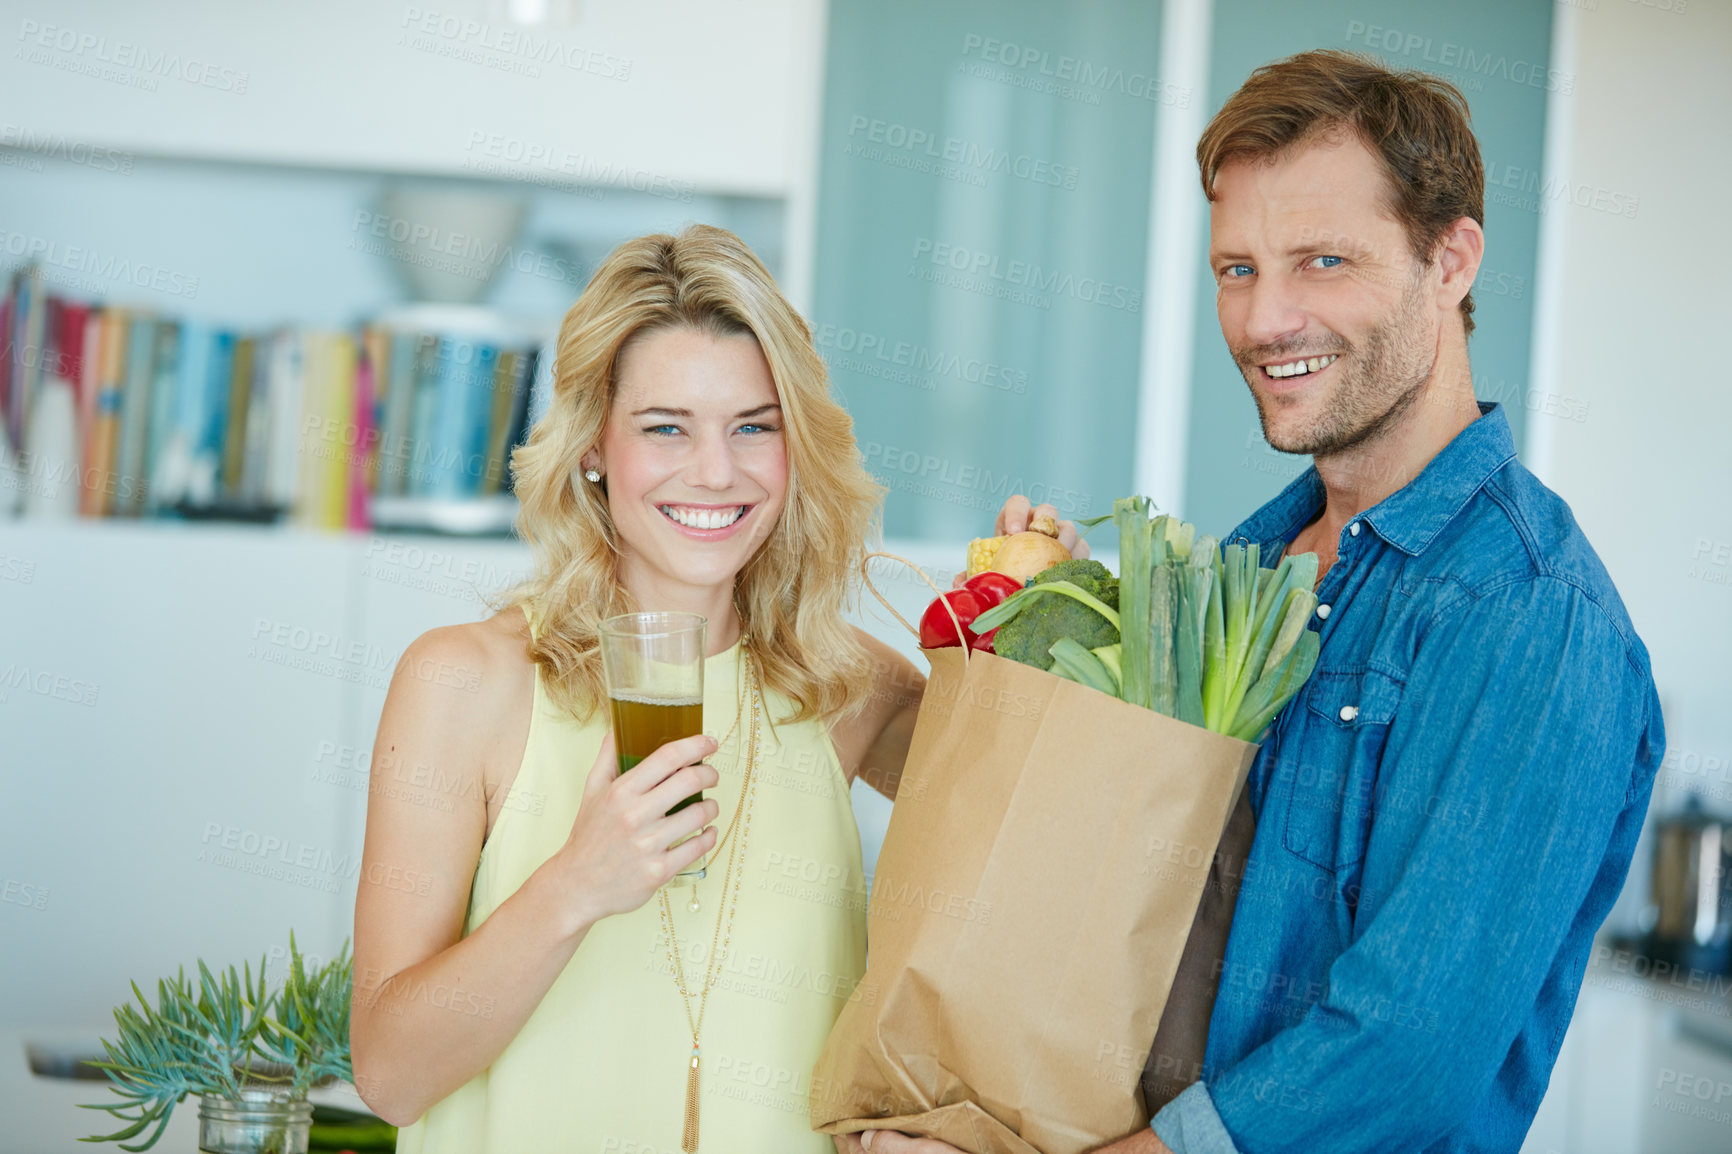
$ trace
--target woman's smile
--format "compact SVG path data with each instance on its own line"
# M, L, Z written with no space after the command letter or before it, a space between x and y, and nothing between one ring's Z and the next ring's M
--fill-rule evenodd
M677 504L665 503L658 506L661 513L683 534L694 539L706 541L726 539L739 529L755 506L751 504Z

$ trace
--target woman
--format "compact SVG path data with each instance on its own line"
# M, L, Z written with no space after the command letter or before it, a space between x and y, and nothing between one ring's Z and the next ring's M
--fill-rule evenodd
M924 681L910 663L841 616L882 491L864 470L848 416L831 398L807 328L750 251L728 231L696 225L679 235L631 240L608 257L562 323L551 407L513 461L536 573L487 621L432 630L410 646L391 683L374 748L373 774L397 784L371 793L356 921L352 1048L357 1087L372 1109L403 1128L398 1150L423 1152L672 1151L702 1134L709 1150L829 1151L832 1141L809 1130L809 1073L831 1025L865 969L865 892L848 787L857 774L892 798ZM608 732L596 631L602 618L638 608L696 612L708 618L705 717L705 736L670 743L621 776ZM692 863L707 863L707 876L688 889L662 886ZM666 817L672 804L701 788L707 800Z

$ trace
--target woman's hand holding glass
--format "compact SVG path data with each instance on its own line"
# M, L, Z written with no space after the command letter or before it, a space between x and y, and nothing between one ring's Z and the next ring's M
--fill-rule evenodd
M706 734L666 743L629 771L619 774L613 735L606 737L587 779L583 799L566 843L549 863L565 894L578 928L592 925L603 917L638 909L663 885L714 847L718 834L711 822L718 816L719 804L709 797L670 815L668 811L683 798L718 785L719 773L700 759L714 753L719 744Z

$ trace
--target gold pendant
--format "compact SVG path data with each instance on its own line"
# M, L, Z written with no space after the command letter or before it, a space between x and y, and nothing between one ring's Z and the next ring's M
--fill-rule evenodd
M694 1044L689 1066L684 1123L681 1147L685 1154L695 1154L698 1149L699 1070L700 1064L698 1047Z

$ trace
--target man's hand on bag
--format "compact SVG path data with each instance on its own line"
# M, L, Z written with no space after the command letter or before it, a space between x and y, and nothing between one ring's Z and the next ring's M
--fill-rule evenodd
M856 1143L851 1149L846 1150L844 1154L853 1154L857 1151L865 1150L872 1154L966 1154L953 1146L936 1139L907 1136L893 1131L865 1131L858 1135Z
M1058 511L1050 503L1031 507L1026 496L1018 494L1010 496L996 518L993 536L1009 535L1025 531L1035 517L1045 514L1057 521L1059 532L1058 539L1077 560L1090 556L1088 543L1081 539L1076 525L1071 520L1058 520ZM966 573L958 573L953 580L953 588L962 586Z

